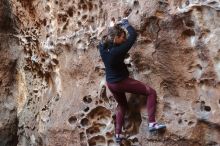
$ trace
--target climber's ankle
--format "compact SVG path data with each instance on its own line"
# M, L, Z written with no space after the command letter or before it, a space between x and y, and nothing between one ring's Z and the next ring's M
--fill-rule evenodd
M115 137L116 143L121 143L122 138L121 134L115 134Z

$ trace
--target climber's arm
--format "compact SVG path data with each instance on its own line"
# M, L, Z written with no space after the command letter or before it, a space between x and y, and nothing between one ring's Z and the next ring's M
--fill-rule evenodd
M135 29L128 23L127 23L121 27L124 27L128 32L128 37L126 41L119 46L115 47L112 48L110 53L114 56L115 56L126 53L130 50L132 46L135 42L137 38L137 34Z

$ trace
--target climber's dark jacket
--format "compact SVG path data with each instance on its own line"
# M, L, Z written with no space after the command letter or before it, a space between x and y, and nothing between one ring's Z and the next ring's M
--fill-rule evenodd
M129 73L126 66L124 62L125 57L127 53L135 42L137 37L137 34L134 28L130 25L127 27L126 28L128 32L128 36L127 40L123 43L119 45L116 45L112 43L111 43L106 49L101 41L98 46L98 47L103 61L105 66L106 77L106 81L110 83L112 83L120 81L129 76Z

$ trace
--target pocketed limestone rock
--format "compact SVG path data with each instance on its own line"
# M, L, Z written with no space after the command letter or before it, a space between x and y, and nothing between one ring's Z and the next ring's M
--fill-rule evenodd
M127 55L124 61L128 68L131 77L149 85L157 91L157 111L156 116L158 121L166 124L166 131L153 133L148 133L148 119L145 96L126 93L129 105L129 109L126 114L122 132L125 138L122 142L123 146L138 145L220 145L219 136L219 125L220 121L219 116L220 100L219 96L220 66L219 40L220 34L219 26L220 12L219 1L215 0L157 0L153 1L147 0L103 0L69 0L63 1L53 0L41 1L14 0L10 1L2 0L0 4L0 69L0 98L0 131L0 145L10 146L14 145L23 146L56 146L60 145L73 146L96 146L114 146L115 115L117 108L117 103L106 85L105 76L105 68L100 56L97 46L103 35L106 31L112 19L119 20L126 14L131 25L137 30L138 36L137 41Z

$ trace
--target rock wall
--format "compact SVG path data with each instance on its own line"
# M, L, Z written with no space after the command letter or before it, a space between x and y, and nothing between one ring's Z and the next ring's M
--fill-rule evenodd
M19 57L19 55L21 52L21 48L18 43L18 39L14 36L17 32L17 24L14 16L12 12L11 13L12 8L10 4L7 0L4 0L0 1L0 52L1 50L0 57L0 112L0 144L1 146L6 145L16 145L17 141L18 141L17 132L18 127L17 108L17 104L16 97L17 91L18 85L17 87L16 72L16 65L18 61Z
M122 145L129 146L162 145L220 145L220 100L219 96L220 80L220 49L218 43L220 36L220 3L216 0L123 0L119 1L115 0L108 1L94 0L67 0L63 1L53 0L42 1L28 0L1 0L0 4L0 49L1 53L0 72L0 102L0 118L0 145L9 146L15 145L22 146L114 146L114 122L117 105L105 84L105 73L103 64L96 46L113 17L117 19L122 16L126 10L130 10L129 21L136 29L138 33L138 39L125 60L131 76L153 87L157 92L157 119L167 125L167 130L161 133L149 134L147 130L147 114L145 106L145 97L132 94L127 94L130 108L125 118L123 133L126 137Z

